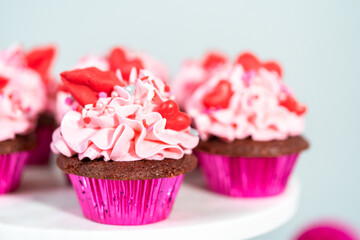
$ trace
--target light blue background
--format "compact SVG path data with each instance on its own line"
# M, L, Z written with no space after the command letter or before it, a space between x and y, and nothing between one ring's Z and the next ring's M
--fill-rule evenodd
M222 50L233 56L240 51L249 49L255 51L264 59L275 58L282 62L285 70L285 80L295 91L299 99L309 105L306 134L311 143L311 149L302 155L296 171L302 182L302 192L299 212L292 221L275 231L256 239L289 239L303 225L319 218L332 217L344 219L359 228L360 224L360 161L358 153L359 148L360 118L360 1L285 1L198 1L192 0L170 1L39 1L8 1L0 0L0 49L4 48L16 41L22 42L27 47L42 43L56 42L60 48L60 53L56 68L57 72L72 67L79 57L92 52L102 53L117 43L145 51L168 64L174 75L184 58L199 57L209 48Z

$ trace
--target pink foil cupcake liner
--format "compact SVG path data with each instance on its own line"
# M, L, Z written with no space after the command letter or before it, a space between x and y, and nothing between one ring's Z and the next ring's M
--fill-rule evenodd
M22 152L17 152L9 154L4 154L0 155L0 194L2 194L13 191L17 189L19 185L22 172L25 163L28 159L30 155L30 151L24 151Z
M283 192L287 185L288 179L298 157L298 153L294 154L276 157L264 158L230 157L202 152L194 152L198 158L208 186L212 190L219 193L235 197L265 197L277 195Z
M79 203L86 218L99 223L115 225L142 225L157 222L166 219L170 213L183 178L183 175L177 176L173 178L165 178L145 180L107 180L83 177L69 174L70 179L78 197Z
M37 146L31 153L30 157L26 163L26 165L46 165L49 163L50 153L50 144L52 140L52 134L54 130L53 126L51 125L43 125L45 126L41 126L36 129L37 141L38 141Z

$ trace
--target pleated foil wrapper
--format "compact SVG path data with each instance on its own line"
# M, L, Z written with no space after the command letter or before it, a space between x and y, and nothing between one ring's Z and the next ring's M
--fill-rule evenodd
M24 151L20 152L17 152L9 154L1 154L0 157L0 194L11 192L17 189L19 185L22 173L25 163L29 158L31 152L29 151Z
M50 144L52 140L52 134L54 130L54 127L50 125L43 125L45 126L41 126L36 129L37 141L37 145L35 149L31 151L31 153L30 157L26 163L26 165L47 165L49 162L51 150L50 149Z
M171 211L184 175L177 176L172 178L164 178L144 180L108 180L91 178L69 174L68 175L75 190L82 210L85 217L93 221L104 224L117 225L141 225L153 223L166 219Z
M195 154L198 158L200 163L201 169L205 177L206 183L210 189L218 193L234 197L255 198L268 197L280 194L284 191L287 185L289 177L293 169L299 154L298 153L284 156L264 158L232 157L224 156L197 151Z

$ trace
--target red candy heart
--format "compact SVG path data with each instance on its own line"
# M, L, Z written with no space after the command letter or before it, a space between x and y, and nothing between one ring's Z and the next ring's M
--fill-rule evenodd
M108 71L102 71L94 67L90 67L83 69L78 69L61 73L61 78L66 88L77 101L83 106L94 103L98 100L100 92L104 92L109 95L112 93L114 85L125 86L125 84L119 80L114 72Z
M190 126L191 122L191 119L186 113L180 112L179 108L177 104L177 103L172 100L168 100L168 101L163 102L159 107L157 111L162 115L162 117L167 119L166 125L165 128L168 129L172 129L178 131L184 130L185 129Z
M142 61L140 59L136 58L129 60L127 58L124 50L120 48L114 48L111 52L109 58L110 70L114 71L114 72L118 69L120 69L124 80L129 80L130 74L133 67L136 68L138 74L139 70L144 68Z
M306 106L297 102L291 95L287 95L282 99L280 99L279 104L280 105L286 108L291 112L293 112L297 114L297 115L301 115L305 113L307 110Z
M231 97L233 93L231 88L231 84L227 81L225 80L221 80L213 90L205 95L203 99L203 103L205 107L210 108L227 108L230 102Z
M225 64L227 62L227 58L223 55L219 53L214 52L210 52L212 53L207 54L204 59L202 65L203 67L207 69L216 67L219 65Z
M9 80L8 78L1 76L0 77L0 91L2 89L8 84Z
M251 53L246 52L240 55L239 55L236 61L236 63L241 64L246 72L251 70L255 70L256 71L260 68L264 68L270 71L274 71L277 72L280 77L282 77L282 70L281 66L277 63L272 61L265 62L261 62L256 56Z
M49 47L36 48L27 53L25 57L26 58L27 66L32 69L39 73L45 83L49 83L49 72L56 53L56 48L53 46L47 46Z

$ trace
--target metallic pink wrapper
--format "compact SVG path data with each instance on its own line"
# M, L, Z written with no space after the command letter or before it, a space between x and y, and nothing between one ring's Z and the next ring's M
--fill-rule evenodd
M30 157L26 163L26 165L46 165L49 163L50 153L50 144L52 140L52 134L55 128L51 125L43 125L45 126L41 126L36 129L37 141L38 141L37 146L31 153Z
M99 223L115 225L142 225L157 222L166 219L170 213L183 178L183 175L177 176L173 178L165 178L145 180L107 180L83 177L69 174L70 179L78 197L81 208L86 218Z
M202 152L195 152L195 154L198 158L208 186L212 190L219 193L235 197L252 197L252 198L273 196L282 193L286 187L288 180L299 154L298 153L284 156L265 158L230 157Z
M4 154L0 155L0 194L2 194L13 191L17 189L19 185L22 172L25 163L28 159L30 155L30 151L24 151L22 152L17 152L9 154Z

